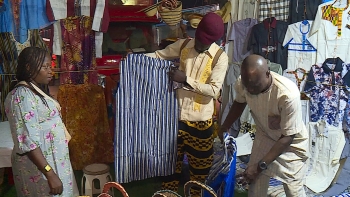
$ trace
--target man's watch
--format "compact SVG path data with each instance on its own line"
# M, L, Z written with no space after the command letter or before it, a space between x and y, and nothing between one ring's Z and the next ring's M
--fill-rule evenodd
M44 168L46 172L48 172L52 169L50 165L47 164Z
M263 161L259 161L258 164L259 169L262 170L262 171L267 169L267 163Z

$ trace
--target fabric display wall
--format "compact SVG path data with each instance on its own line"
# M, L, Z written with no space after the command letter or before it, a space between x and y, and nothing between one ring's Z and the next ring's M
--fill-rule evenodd
M86 165L103 162L108 163L113 162L113 141L109 123L106 104L105 89L98 85L98 79L96 67L96 57L102 57L102 50L103 32L107 31L109 22L108 5L108 0L49 0L46 11L49 21L54 22L53 27L52 48L53 54L60 56L60 86L58 92L58 100L62 107L62 118L73 139L69 143L71 163L74 170L82 170ZM79 91L79 95L75 94Z
M16 1L5 0L0 2L0 109L1 121L6 120L4 109L4 101L9 91L10 83L15 79L14 76L17 66L17 62L18 56L23 49L30 46L36 46L42 48L48 49L39 34L38 28L39 29L43 28L51 24L45 14L46 2L45 0L31 1L22 1L14 0Z
M348 0L312 0L302 0L292 1L286 0L272 1L262 0L258 1L238 0L232 0L233 7L230 26L227 33L228 46L225 48L228 52L230 64L226 76L222 91L221 120L226 116L236 94L233 87L239 74L242 60L250 54L258 54L266 58L270 65L270 69L288 78L297 85L301 93L303 120L309 131L310 157L305 186L308 196L335 196L350 195L350 182L346 177L350 176L349 142L348 135L350 124L350 109L349 88L350 76L348 72L350 68L350 61L348 53L350 45L350 8ZM240 119L231 127L230 132L237 136L237 156L251 153L251 146L254 135L255 124L247 106ZM269 189L269 196L284 196L283 186L279 184L272 184ZM280 66L280 70L271 68L273 63Z
M116 107L117 111L116 116L115 153L115 181L121 183L125 183L136 180L140 180L152 177L169 175L173 173L175 169L176 151L176 143L178 127L178 110L177 101L174 88L168 77L167 73L171 68L172 62L148 57L140 54L130 54L120 65L120 84L116 96Z
M36 46L49 50L41 37L40 33L52 41L53 54L60 55L60 77L62 86L59 87L58 98L63 110L63 120L72 136L72 140L69 145L70 149L72 165L75 170L80 170L86 165L96 162L113 162L113 145L112 136L109 130L107 113L103 88L97 85L96 56L101 56L103 35L102 31L106 31L109 23L108 6L107 0L57 0L53 1L39 0L18 0L12 1L6 0L0 3L0 60L1 110L2 120L5 120L3 102L7 95L10 84L14 79L18 56L23 49L30 46ZM54 29L43 29L53 24Z
M62 56L61 61L61 71L63 72L60 77L61 84L82 84L84 83L97 84L97 72L95 71L96 67L96 57L102 57L102 52L103 32L107 31L109 22L108 5L108 0L82 0L78 1L72 0L49 0L50 7L47 10L48 17L50 21L56 21L53 26L54 30L53 43L53 54ZM80 71L78 72L68 72L70 71Z

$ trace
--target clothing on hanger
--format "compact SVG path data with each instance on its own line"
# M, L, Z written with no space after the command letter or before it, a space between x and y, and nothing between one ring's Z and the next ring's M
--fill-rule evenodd
M291 0L289 6L289 24L291 24L299 22L305 20L314 20L318 9L318 6L324 1L320 0Z
M254 54L258 54L275 63L281 64L283 70L287 69L287 56L288 50L282 46L286 32L288 27L288 23L283 21L277 20L273 17L271 18L266 18L263 22L256 25L252 28L249 40L247 50L252 50Z
M265 19L268 18L274 17L278 20L283 21L288 21L289 13L289 5L290 1L288 0L259 0L259 12L258 21L261 22Z

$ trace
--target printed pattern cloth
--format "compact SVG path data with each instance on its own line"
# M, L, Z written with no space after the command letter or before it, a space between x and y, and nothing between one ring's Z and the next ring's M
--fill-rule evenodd
M170 69L172 63L169 61L152 58L139 54L130 54L125 61L122 61L120 65L120 85L117 92L116 99L116 107L118 111L116 115L115 150L115 162L116 182L125 183L136 180L140 180L157 176L166 176L174 173L176 156L177 151L176 147L176 143L178 128L178 105L174 89L169 81L167 73Z
M341 36L342 28L342 24L343 12L348 8L336 8L331 5L327 5L322 7L322 17L324 20L328 20L328 21L332 22L332 24L338 27L338 36Z
M67 84L59 87L57 98L62 108L62 118L66 126L72 137L71 141L69 142L69 146L72 166L74 170L82 170L87 165L94 163L113 163L113 142L112 137L109 131L107 112L105 101L104 91L102 87L98 85L86 84L75 85Z
M17 61L19 53L26 47L30 46L34 46L46 49L48 51L47 45L45 44L43 40L40 36L38 30L30 30L28 34L29 36L26 42L22 44L15 40L12 33L8 32L0 33L0 73L7 74L15 74L17 67ZM13 80L13 76L6 75L0 78L0 88L1 92L0 101L0 113L1 117L0 120L6 120L4 109L4 102L7 95L9 91L11 81Z
M2 6L0 6L0 32L12 32L15 36L17 40L22 43L26 41L27 37L28 30L37 29L42 29L52 24L48 20L46 13L45 15L46 4L46 0L4 0Z
M337 127L339 126L342 127L344 112L348 102L348 96L347 91L344 85L349 84L349 74L347 74L349 69L349 65L345 64L338 58L334 60L329 59L323 64L317 64L313 66L310 71L307 78L307 82L305 86L304 91L310 98L310 122L316 122L320 120L324 120L330 125ZM333 61L336 64L332 64Z
M12 168L18 196L26 196L30 197L41 196L50 197L49 193L50 189L45 176L39 171L37 167L27 156L23 154L40 147L44 157L48 163L59 177L63 184L63 190L62 197L73 197L73 188L74 174L71 166L67 140L66 140L63 123L58 110L52 100L46 100L47 106L43 103L40 97L36 95L26 87L22 86L13 90L7 97L5 102L6 112L8 116L11 129L12 137L14 141L14 148L12 154Z
M60 84L82 84L86 83L93 84L97 84L97 71L95 71L96 67L95 38L95 32L91 28L92 22L92 18L83 16L81 17L72 17L62 20L61 19L61 24L63 40L63 54L61 60L61 69L63 72L67 71L67 73L62 73L60 76ZM73 72L78 71L80 72Z

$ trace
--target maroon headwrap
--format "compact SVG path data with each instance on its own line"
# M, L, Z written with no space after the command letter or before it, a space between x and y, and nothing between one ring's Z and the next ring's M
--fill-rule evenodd
M207 13L202 19L198 25L195 35L195 39L199 40L202 44L207 45L214 43L216 41L224 35L224 24L222 19L218 14L212 13Z

